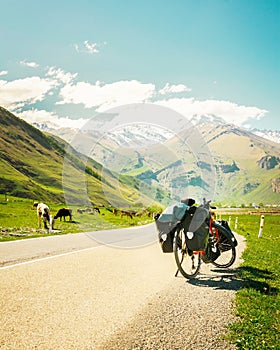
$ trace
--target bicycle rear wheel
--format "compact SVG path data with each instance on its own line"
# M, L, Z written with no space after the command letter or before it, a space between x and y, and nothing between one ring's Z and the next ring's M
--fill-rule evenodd
M219 257L214 261L211 263L217 267L224 268L230 267L234 262L236 258L236 251L234 243L232 239L232 235L221 225L215 222L214 222L212 226L214 238L218 235L218 237L216 243L218 249L219 249L220 253Z
M201 264L201 257L200 252L195 252L195 253L187 248L186 243L184 231L183 229L176 231L174 241L174 251L175 259L178 269L185 278L190 279L195 278L199 272Z

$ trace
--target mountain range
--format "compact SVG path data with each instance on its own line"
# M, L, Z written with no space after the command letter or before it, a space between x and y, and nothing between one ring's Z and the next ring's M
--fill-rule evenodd
M199 202L205 197L226 205L237 205L253 203L280 204L280 148L279 144L234 125L227 124L214 116L194 117L189 127L175 135L169 131L153 125L133 124L103 134L97 126L90 130L77 130L65 127L57 128L47 122L32 126L0 107L0 162L2 171L0 177L0 193L8 192L16 196L63 201L70 203L81 203L90 202L118 206L130 206L136 203L150 203L156 201L165 205L183 197L194 197Z
M254 130L250 131L232 124L227 124L220 118L206 115L192 118L192 127L176 135L154 126L132 125L126 125L118 130L109 133L103 134L96 129L92 130L75 130L67 128L61 128L49 130L71 143L72 146L81 152L88 154L88 145L91 145L90 157L96 160L113 171L134 177L152 186L159 186L169 192L169 199L179 199L185 196L189 196L201 199L205 196L227 205L237 205L253 203L280 204L280 144L272 140L279 140L280 132ZM200 142L206 144L200 155L196 152L199 142L191 141L194 134L198 135Z
M152 196L155 189L138 179L124 174L120 176L106 168L96 161L83 155L59 137L45 133L15 116L4 108L0 107L0 193L17 197L29 198L34 200L47 201L70 204L116 206L125 208L137 205L146 205L154 203ZM159 195L165 197L165 191L159 188L155 190Z

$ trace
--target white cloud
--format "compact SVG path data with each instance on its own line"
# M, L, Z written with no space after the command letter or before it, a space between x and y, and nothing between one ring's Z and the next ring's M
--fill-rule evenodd
M166 83L166 84L160 91L159 89L159 94L163 95L168 94L184 92L190 92L191 90L192 89L183 84L173 85L168 84L170 83Z
M79 74L66 72L62 69L54 67L47 67L45 77L34 76L12 81L0 80L0 105L14 111L19 114L22 108L28 109L29 105L43 100L49 96L55 96L59 92L56 104L80 104L86 108L93 108L98 112L103 112L111 108L123 105L137 103L149 102L168 107L180 113L190 119L194 116L210 115L214 115L223 119L227 122L239 125L244 125L246 121L253 121L262 118L268 111L257 107L240 105L236 103L228 101L210 99L208 100L198 100L192 97L172 97L172 94L192 91L190 88L183 84L176 84L166 83L162 89L156 91L154 83L145 83L135 80L124 80L106 84L99 81L92 83L80 81L74 82ZM68 118L64 120L52 113L44 111L35 110L21 113L28 113L29 117L34 119L43 117L47 120L55 120L60 125L73 125L74 121ZM8 71L0 71L0 76L8 75ZM25 65L29 62L23 61ZM93 51L95 46L91 46Z
M172 109L180 113L186 117L190 119L193 115L214 115L223 119L228 123L232 123L237 125L241 125L250 118L256 119L260 119L269 111L255 107L239 105L235 103L229 101L217 100L206 100L204 101L196 100L193 98L174 98L153 102L156 104L162 105Z
M46 75L47 77L51 77L59 82L63 83L64 84L69 84L76 78L78 74L76 73L73 74L68 72L68 73L59 68L51 67L50 67L47 72Z
M38 65L36 62L29 62L25 60L24 61L20 61L20 64L24 66L32 68L36 68L39 67L39 63Z
M47 79L43 79L39 77L35 76L16 80L9 82L4 80L0 80L0 105L7 108L12 109L18 108L22 106L22 104L27 104L34 103L38 101L42 101L48 92L55 86L54 81Z
M189 119L196 115L198 116L207 115L214 115L221 118L226 122L241 125L249 119L260 119L269 111L257 107L240 105L229 101L217 100L207 100L201 101L194 98L172 98L154 101L155 97L159 94L165 94L181 92L190 90L187 86L182 84L174 85L167 83L164 88L156 92L154 84L145 84L135 80L129 81L120 81L109 84L102 84L98 81L94 84L83 82L79 82L75 85L69 84L63 87L60 91L60 96L62 99L58 104L65 104L69 103L78 104L82 104L87 108L95 108L99 112L103 112L111 108L127 104L135 103L150 102L170 108L180 113Z
M80 128L84 125L87 120L82 118L73 120L68 117L61 117L52 112L47 112L49 111L43 110L31 109L31 110L20 112L22 113L17 113L17 116L23 119L29 123L31 124L34 123L38 123L42 124L47 123L48 126L54 129L62 128L63 127L76 128Z
M99 53L99 50L97 48L97 44L95 43L91 43L91 44L86 40L85 42L84 40L84 45L86 49L87 52L91 54L98 53Z
M96 107L100 112L107 109L122 105L134 103L140 103L149 100L155 93L155 84L145 84L135 80L129 81L119 81L114 83L102 85L98 80L95 84L80 82L74 85L69 84L61 89L60 94L62 101L58 102L60 104L72 103L77 104L83 104L87 108Z
M79 44L74 44L75 49L78 53L82 53L95 54L99 53L98 44L93 42L94 43L91 43L87 40L85 40L82 45L82 46L77 45Z

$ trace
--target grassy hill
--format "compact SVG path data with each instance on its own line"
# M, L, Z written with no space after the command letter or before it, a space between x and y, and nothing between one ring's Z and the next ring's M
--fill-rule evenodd
M149 197L152 192L150 187L139 180L124 175L120 177L104 168L97 162L84 156L72 148L62 139L43 133L1 107L0 108L0 193L24 198L61 203L76 204L85 204L94 203L98 205L113 205L125 207L137 204L150 204L154 200Z
M260 137L242 129L229 125L221 125L213 129L206 125L202 131L212 154L216 165L216 170L218 182L217 191L217 198L221 201L231 204L235 203L239 204L243 203L246 204L254 202L257 203L276 204L280 204L280 187L277 192L273 191L272 180L280 177L280 145ZM222 165L226 164L230 165L235 164L236 166L232 171L226 172ZM279 160L274 165L269 163L270 157L274 157ZM267 160L262 168L260 162Z
M176 138L168 141L169 147L175 150L175 154L179 154L187 174L188 172L194 181L204 169L213 165L214 169L212 175L215 179L216 184L215 193L215 200L225 205L237 205L253 203L276 204L280 204L280 187L277 192L273 191L272 180L280 178L280 145L253 134L245 130L232 125L221 125L206 124L197 127L203 137L211 155L211 164L200 164L189 154L183 155L180 150L181 146ZM193 181L194 186L188 190L192 191L195 190L203 184ZM278 160L273 165L269 160L273 157ZM261 160L263 160L263 167L261 167Z

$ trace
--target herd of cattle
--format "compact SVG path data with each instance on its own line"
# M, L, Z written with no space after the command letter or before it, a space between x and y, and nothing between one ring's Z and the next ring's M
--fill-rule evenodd
M52 217L49 207L44 203L34 202L33 207L37 209L38 225L39 229L43 220L44 228L49 230L51 232L54 228L54 224L55 220L59 218L61 222L62 217L66 222L66 218L69 217L69 221L72 221L73 218L72 209L67 208L63 208L59 209L54 217ZM115 208L106 208L107 210L115 215L120 215L121 217L126 216L131 218L139 216L146 215L150 218L152 214L147 210L144 210L139 212L130 210L123 210ZM97 207L92 207L94 208L77 209L77 214L82 214L86 213L91 215L100 214L100 209ZM48 226L49 223L49 228Z

